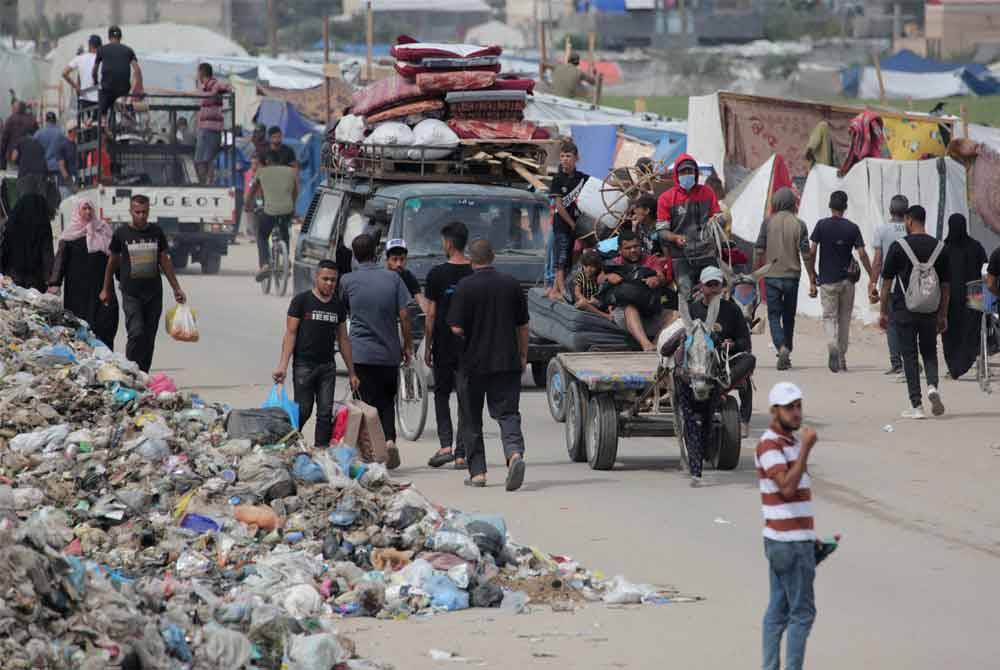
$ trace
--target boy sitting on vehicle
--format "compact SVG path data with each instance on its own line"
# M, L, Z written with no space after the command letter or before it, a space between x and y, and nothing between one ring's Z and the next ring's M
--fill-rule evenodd
M598 277L603 269L602 261L597 252L591 249L586 251L581 255L580 268L575 275L573 288L575 300L575 307L580 310L590 312L611 320L612 316L598 297L599 289Z

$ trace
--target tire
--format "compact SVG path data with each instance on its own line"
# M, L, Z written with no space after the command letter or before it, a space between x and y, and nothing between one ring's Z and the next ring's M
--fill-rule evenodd
M401 436L410 441L416 441L420 439L425 427L428 409L428 396L426 380L416 369L416 367L400 367L400 380L399 391L396 397L396 414L398 431Z
M587 420L588 394L585 388L577 381L573 380L568 382L567 390L565 398L565 441L568 454L571 462L585 462L587 459L584 433Z
M221 255L216 253L204 252L203 253L200 261L202 273L206 275L213 275L218 274L221 268Z
M174 250L170 252L170 258L175 269L185 269L189 263L189 252L185 249L180 249L178 250Z
M585 441L588 461L592 470L612 470L616 459L618 444L618 413L612 394L602 393L591 398L589 406Z
M275 245L272 254L272 261L274 281L274 294L280 297L284 297L287 293L290 276L290 265L287 246L284 241L279 239Z
M546 371L546 397L550 414L557 423L565 422L566 417L566 403L567 399L566 380L566 373L556 357L549 361Z
M541 388L547 388L547 365L541 362L533 362L530 364L533 381L536 387Z
M741 454L741 441L739 407L736 398L730 395L723 398L720 410L719 443L714 460L716 469L729 471L738 468Z

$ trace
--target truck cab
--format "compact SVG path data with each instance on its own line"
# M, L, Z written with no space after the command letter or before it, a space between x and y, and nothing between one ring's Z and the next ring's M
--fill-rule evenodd
M129 104L118 104L113 130L99 131L95 106L79 105L77 150L79 191L61 203L57 217L63 227L68 224L77 202L85 198L93 202L100 217L115 226L129 223L129 199L136 193L150 198L150 222L160 226L167 237L172 260L178 269L186 267L190 261L199 262L204 274L219 273L222 258L235 238L238 225L237 189L242 190L237 177L234 137L235 117L234 97L232 93L223 95L223 112L226 123L214 178L210 183L199 183L194 160L195 146L181 142L177 134L177 119L184 116L192 127L200 106L200 96L189 94L147 95Z

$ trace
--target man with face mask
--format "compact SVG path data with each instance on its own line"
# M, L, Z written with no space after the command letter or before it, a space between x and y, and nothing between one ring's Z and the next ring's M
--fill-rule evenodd
M711 217L720 212L717 196L712 189L698 182L698 164L692 156L686 153L680 155L675 162L673 187L660 195L657 204L656 228L665 252L671 257L680 299L687 299L702 269L715 264L715 245L707 240L702 240L702 230Z

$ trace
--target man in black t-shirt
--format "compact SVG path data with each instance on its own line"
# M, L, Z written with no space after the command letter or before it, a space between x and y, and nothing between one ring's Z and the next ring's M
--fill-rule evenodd
M325 259L319 262L312 289L296 295L289 304L279 363L272 376L276 383L284 383L289 362L294 354L293 373L294 396L299 408L300 432L311 415L314 403L316 407L315 447L327 447L331 441L336 377L335 342L339 345L341 355L347 365L351 388L356 391L360 383L354 369L351 345L346 323L347 309L336 294L338 273L335 261Z
M427 275L426 318L424 345L425 349L425 362L433 371L435 386L435 415L440 448L428 461L428 466L436 468L454 461L456 469L464 468L466 464L463 411L464 397L458 392L458 430L456 435L453 427L450 410L450 394L458 389L457 380L459 355L462 345L461 341L448 327L447 318L452 299L459 282L474 273L464 252L468 237L468 228L463 222L456 221L447 224L441 229L442 244L448 261L434 267Z
M109 28L109 41L97 50L92 75L93 86L100 85L98 98L100 114L102 117L112 109L116 100L129 94L136 95L141 94L143 89L141 69L134 51L129 47L121 43L122 33L120 26L114 25Z
M176 302L182 304L187 300L177 280L169 254L166 236L158 225L148 223L150 205L148 197L137 194L132 196L130 203L131 221L128 226L120 226L115 230L110 245L111 256L106 268L100 299L103 304L109 305L112 289L112 278L120 269L119 280L127 331L126 358L134 362L146 373L150 370L163 300L160 273L165 274L173 290Z
M489 241L480 239L470 244L469 257L474 273L459 282L450 306L447 321L453 333L464 340L460 362L464 401L465 445L470 476L465 482L469 486L486 487L486 464L482 413L485 400L491 415L498 422L508 468L505 488L510 492L519 489L525 476L524 445L519 408L520 379L527 362L529 316L525 296L517 280L493 269L494 253Z
M996 296L1000 297L1000 246L992 252L989 258L986 281L988 289Z
M390 270L399 274L412 299L416 301L422 312L427 313L426 300L423 294L419 281L413 273L406 268L408 250L405 240L399 238L389 239L386 245L386 269Z
M928 387L927 396L936 417L945 411L938 388L937 335L947 329L947 317L950 298L948 254L944 252L943 242L925 233L926 211L919 205L908 208L904 219L908 235L892 244L886 254L882 271L881 308L880 326L885 330L888 326L890 308L894 313L911 408L903 412L902 417L912 419L924 419L917 354L918 348L923 361ZM905 294L914 266L901 242L906 243L919 263L928 263L933 255L937 254L934 267L940 287L940 301L935 312L924 313L911 311L907 308Z
M554 211L552 223L552 263L554 270L554 282L548 295L554 300L563 300L566 277L572 268L574 243L577 237L576 225L580 214L577 201L588 177L576 168L579 157L576 145L571 141L565 141L560 149L560 168L558 173L553 177L549 192L554 204Z
M296 158L294 150L283 142L283 134L279 126L273 126L268 129L269 143L269 150L275 154L277 158L278 164L295 168L297 171L299 167L299 163Z

